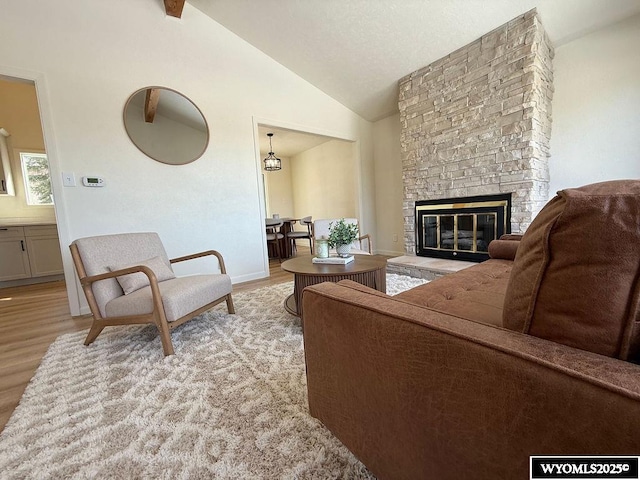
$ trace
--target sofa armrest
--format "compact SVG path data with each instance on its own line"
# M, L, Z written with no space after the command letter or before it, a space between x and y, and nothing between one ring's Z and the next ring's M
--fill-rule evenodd
M494 240L489 243L488 250L489 256L493 259L514 260L520 243L520 241L508 240L504 240L500 239L498 240Z
M640 366L572 348L497 327L480 324L338 284L326 283L305 288L303 296L305 353L310 414L322 421L378 478L468 478L527 478L530 454L627 454L640 452Z
M504 234L500 236L500 240L518 241L522 240L523 236L522 234Z
M362 292L366 293L370 295L377 296L383 298L392 298L385 293L379 291L372 288L359 283L352 280L342 280L336 283L343 287Z

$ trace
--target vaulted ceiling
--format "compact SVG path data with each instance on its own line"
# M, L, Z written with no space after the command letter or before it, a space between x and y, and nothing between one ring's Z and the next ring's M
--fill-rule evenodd
M397 112L398 79L435 61L532 8L537 8L546 31L556 47L575 38L633 15L640 14L640 0L246 0L188 0L196 7L216 21L367 120L374 121Z

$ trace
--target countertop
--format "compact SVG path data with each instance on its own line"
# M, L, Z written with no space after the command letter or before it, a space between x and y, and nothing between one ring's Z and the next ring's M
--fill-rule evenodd
M28 226L35 226L56 225L55 221L40 220L8 219L0 219L0 228L5 227Z

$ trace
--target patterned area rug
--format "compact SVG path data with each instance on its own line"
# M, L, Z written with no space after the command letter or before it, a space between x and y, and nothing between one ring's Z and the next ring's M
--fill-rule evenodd
M120 478L191 479L279 479L373 478L367 470L320 422L308 415L302 333L299 319L286 313L282 304L293 288L292 282L233 295L237 314L229 316L221 305L176 329L171 335L177 354L164 358L155 326L108 327L90 347L83 347L85 332L62 335L51 346L0 437L0 479ZM388 293L393 294L425 282L419 279L388 274Z

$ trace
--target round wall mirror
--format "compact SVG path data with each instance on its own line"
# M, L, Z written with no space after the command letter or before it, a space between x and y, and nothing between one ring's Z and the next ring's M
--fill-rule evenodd
M128 136L138 149L148 156L157 161L168 164L179 165L190 163L201 157L207 146L209 139L209 132L207 123L202 113L192 101L175 90L156 86L149 86L141 89L133 93L127 101L124 110L124 123Z

